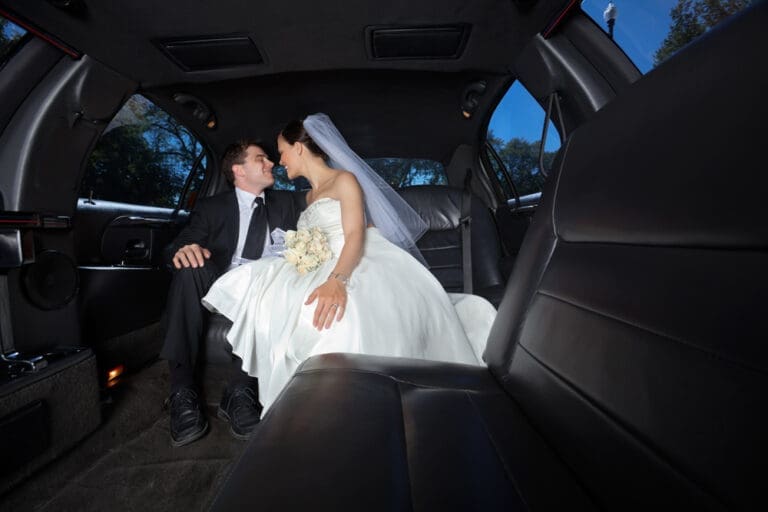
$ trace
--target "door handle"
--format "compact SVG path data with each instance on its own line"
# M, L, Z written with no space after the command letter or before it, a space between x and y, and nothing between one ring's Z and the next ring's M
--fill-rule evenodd
M146 242L140 239L132 239L127 242L123 255L123 264L136 261L144 261L148 259L149 255L149 249Z

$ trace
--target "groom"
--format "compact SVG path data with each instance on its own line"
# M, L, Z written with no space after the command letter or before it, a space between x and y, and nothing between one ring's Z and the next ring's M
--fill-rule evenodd
M207 432L208 425L194 381L195 367L208 312L201 304L201 299L219 276L242 262L259 258L270 241L269 233L275 228L294 229L300 209L296 196L289 192L265 190L275 184L272 172L274 165L258 141L246 140L229 145L222 156L222 172L235 189L199 201L186 226L166 250L166 259L175 269L171 284L164 318L165 336L161 357L169 361L170 373L170 395L166 402L170 409L170 433L173 446L182 446L197 440ZM242 372L240 359L233 355L230 380L221 399L218 415L229 422L233 435L240 439L247 439L259 421L260 409L257 399L257 380Z

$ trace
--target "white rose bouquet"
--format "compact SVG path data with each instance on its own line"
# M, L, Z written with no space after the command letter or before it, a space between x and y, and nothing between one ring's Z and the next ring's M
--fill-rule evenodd
M332 254L326 237L322 230L316 227L308 229L300 229L296 231L290 230L286 231L284 240L285 248L283 255L288 262L295 266L297 270L300 274L304 274L314 271L331 258Z

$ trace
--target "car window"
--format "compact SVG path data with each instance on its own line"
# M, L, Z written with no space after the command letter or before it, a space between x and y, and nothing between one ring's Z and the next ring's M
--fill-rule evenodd
M417 185L447 185L448 182L444 167L440 162L428 159L388 158L372 158L365 161L394 189ZM289 180L283 166L277 165L272 169L276 180L273 188L281 190L308 190L311 185L303 178L298 178L294 180Z
M751 4L753 0L711 0L627 1L583 0L581 4L582 10L607 32L634 63L642 73L646 73L711 28Z
M203 181L207 160L203 147L190 131L168 114L141 95L134 95L126 103L106 128L89 157L80 190L80 197L92 200L106 200L139 205L188 209L192 206Z
M275 179L275 182L272 188L279 190L288 190L292 191L309 190L311 187L309 183L305 178L301 177L291 180L288 177L284 166L280 165L275 165L273 168L273 175Z
M1 66L15 50L24 36L28 32L4 17L0 16L0 64Z
M390 158L372 158L365 161L394 189L417 185L447 185L448 182L444 167L441 163L433 160L425 159Z
M507 200L515 199L515 192L521 197L539 193L544 183L544 175L540 170L539 153L545 111L519 82L515 82L507 92L495 110L490 122L487 137L488 144L484 160L497 181L498 192ZM550 120L549 124L543 158L545 169L549 169L555 154L560 146L560 136Z

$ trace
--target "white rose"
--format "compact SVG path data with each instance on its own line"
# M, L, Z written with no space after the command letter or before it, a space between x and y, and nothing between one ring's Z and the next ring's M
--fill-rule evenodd
M322 243L316 240L315 240L310 244L309 251L312 253L318 255L322 253L324 248Z
M295 250L298 254L302 254L305 253L307 248L306 243L306 242L299 240L294 243L293 248L294 252Z
M307 255L302 258L301 264L307 267L308 270L312 270L318 266L319 265L319 261L316 256L311 255Z
M298 253L296 253L293 249L289 249L285 251L284 256L287 262L288 262L293 265L297 265L299 261L300 257Z
M295 241L297 235L296 231L292 230L288 230L285 234L285 242L288 246L289 245L294 241Z

